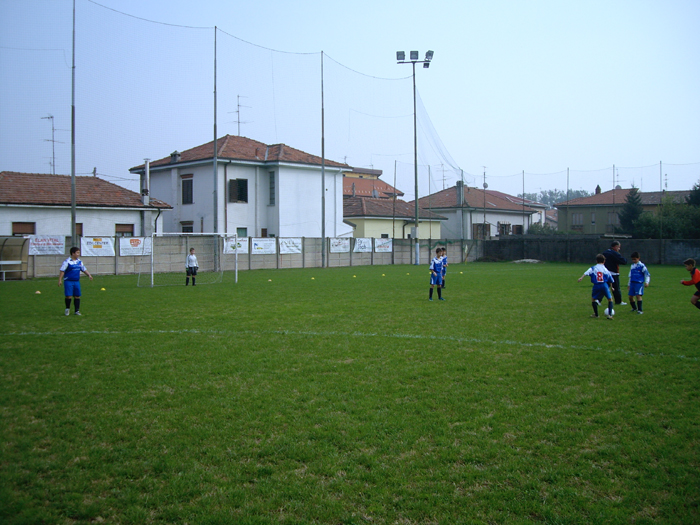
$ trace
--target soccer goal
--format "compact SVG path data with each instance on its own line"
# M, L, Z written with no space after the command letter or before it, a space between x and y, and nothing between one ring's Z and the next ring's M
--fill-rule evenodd
M224 259L224 245L231 237L226 238L219 234L187 233L161 233L152 235L151 250L149 254L142 255L139 267L138 286L144 287L186 285L186 260L192 248L197 259L198 266L196 278L196 285L220 283L223 279Z

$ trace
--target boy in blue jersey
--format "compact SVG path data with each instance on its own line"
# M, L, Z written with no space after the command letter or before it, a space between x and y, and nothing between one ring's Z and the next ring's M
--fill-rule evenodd
M609 310L613 312L613 302L610 287L614 281L613 276L609 270L604 266L605 256L599 253L596 257L597 264L588 269L578 280L579 282L586 276L590 276L593 284L592 293L592 306L594 313L590 316L598 319L598 306L603 297L608 298ZM607 319L613 320L612 315L606 314Z
M447 251L445 247L444 246L441 250L442 258L442 281L441 288L445 289L445 284L446 270L448 265L447 256Z
M82 262L79 258L80 254L80 249L73 246L70 250L70 257L63 262L60 268L58 286L63 285L65 294L65 316L70 315L71 298L74 298L75 311L75 315L81 315L80 310L81 290L79 281L81 272L85 273L93 281L92 275L87 270Z
M646 266L641 262L639 253L635 251L630 256L632 264L629 271L628 292L629 301L633 312L643 314L642 300L644 292L644 288L649 286L650 280L650 274Z
M436 256L432 260L430 264L431 277L430 281L429 300L432 301L433 292L433 288L437 285L437 291L439 300L446 300L441 296L442 274L442 267L441 248L436 248Z

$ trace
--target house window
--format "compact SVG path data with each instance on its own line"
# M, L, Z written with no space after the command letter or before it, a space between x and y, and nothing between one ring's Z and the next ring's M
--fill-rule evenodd
M512 228L513 234L516 235L522 235L523 233L523 226L521 225L513 225Z
M76 223L76 236L81 237L83 236L83 223Z
M35 235L36 231L35 222L12 222L12 235L15 236L31 235Z
M473 224L473 229L472 231L473 235L473 239L486 239L490 234L490 224L477 223L479 224Z
M269 205L275 205L275 172L270 170L269 175Z
M184 233L193 233L193 221L183 221L179 224L181 224L181 232Z
M233 203L237 202L248 203L248 179L233 179L229 180L228 197L229 202Z
M247 229L248 228L237 228L237 237L242 238L244 238L248 236Z
M389 238L389 234L381 234L381 238Z
M267 229L268 228L262 228L261 231L261 236L262 238L266 238L268 236Z
M115 224L115 237L133 237L134 233L134 224Z
M594 225L595 225L595 221L596 217L595 216L595 212L591 212L591 224Z
M510 223L499 223L498 227L499 231L499 236L506 236L510 234L510 227L511 227Z
M181 177L182 189L182 204L193 204L193 175L184 175Z

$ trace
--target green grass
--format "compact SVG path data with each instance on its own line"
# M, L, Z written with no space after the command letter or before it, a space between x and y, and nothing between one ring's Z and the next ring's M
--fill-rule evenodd
M533 523L700 523L699 407L700 365L696 328L700 313L688 303L693 291L678 284L688 273L681 267L651 267L652 283L646 292L643 317L619 307L614 321L590 318L590 282L576 282L586 265L547 264L533 265L471 263L450 265L444 302L428 302L428 267L396 266L241 272L238 285L228 273L222 284L192 287L136 288L136 277L96 277L94 283L83 279L82 317L63 317L62 290L55 279L0 283L0 519L3 523L380 524Z

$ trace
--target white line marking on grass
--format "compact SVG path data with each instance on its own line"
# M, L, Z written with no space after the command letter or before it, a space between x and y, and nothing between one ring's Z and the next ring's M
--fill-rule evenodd
M605 349L599 346L595 347L541 343L542 342L528 343L511 340L495 340L461 337L406 334L392 334L353 332L343 332L331 331L327 332L282 330L266 330L260 331L244 330L240 331L218 330L182 329L178 330L139 330L117 331L110 330L98 331L42 332L25 331L21 332L10 332L1 334L7 336L39 336L54 335L58 336L73 335L137 335L160 334L189 334L212 335L228 335L245 334L256 335L271 334L297 336L310 336L319 337L336 336L345 337L410 339L461 343L484 344L496 346L518 346L528 348L540 347L549 349L599 351L644 357L657 357L664 358L668 357L693 361L699 361L698 357L660 353L649 353L629 351L621 348L611 349Z

